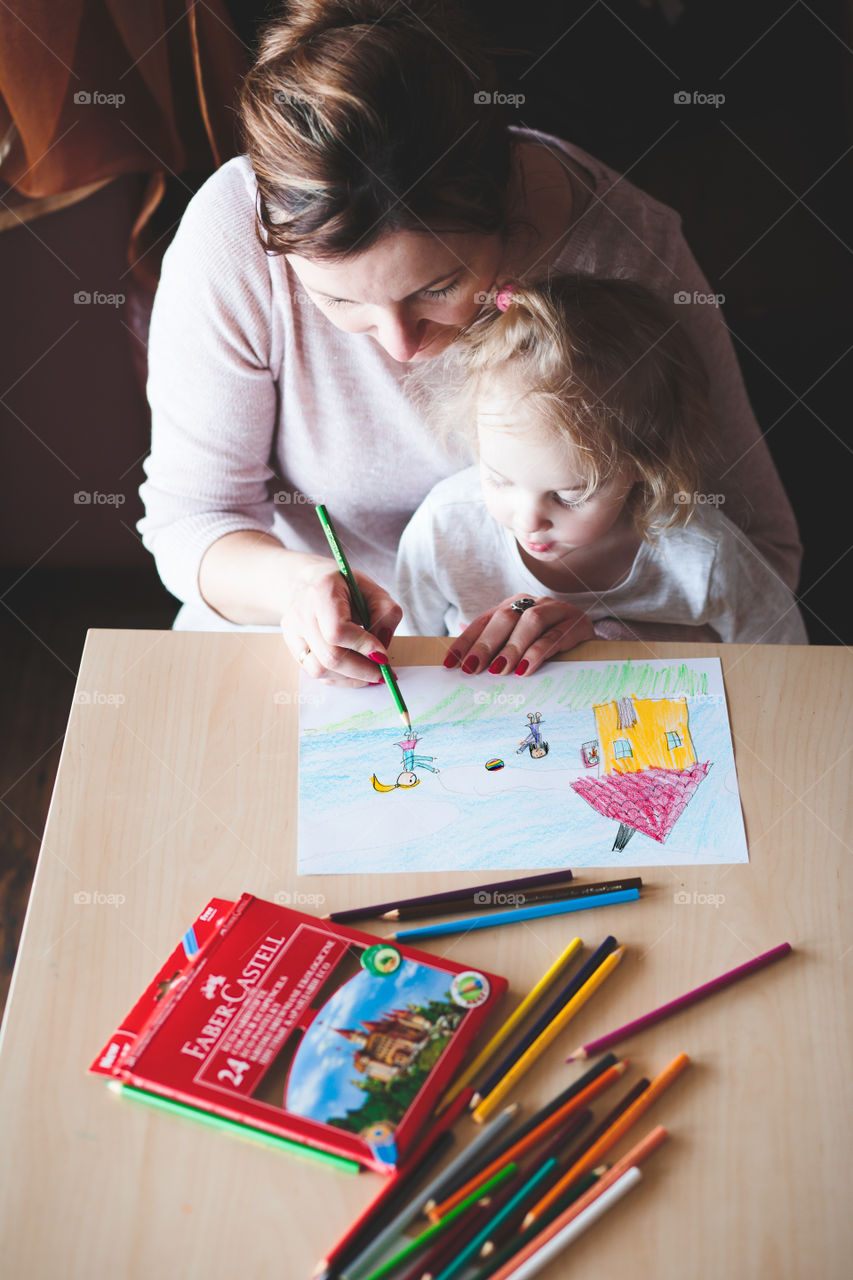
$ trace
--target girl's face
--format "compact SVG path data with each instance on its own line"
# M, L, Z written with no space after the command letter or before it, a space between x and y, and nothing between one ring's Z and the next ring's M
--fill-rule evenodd
M525 561L535 571L536 563L552 565L557 572L564 562L568 573L572 569L572 552L600 541L618 522L636 478L629 468L609 480L584 501L585 485L574 448L536 420L520 401L495 389L479 397L477 420L482 487L485 504L494 518L515 535Z
M504 245L499 235L402 231L387 233L369 249L336 262L311 260L289 253L287 261L314 303L322 310L336 327L349 333L370 335L398 362L421 362L441 353L479 310L498 272Z

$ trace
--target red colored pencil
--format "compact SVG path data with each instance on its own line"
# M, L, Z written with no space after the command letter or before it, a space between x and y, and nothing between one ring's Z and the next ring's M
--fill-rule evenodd
M727 972L695 989L575 1050L566 1061L584 1060L605 1050L617 1042L659 1022L789 954L793 948L786 942Z
M399 1280L432 1280L456 1255L473 1234L480 1230L494 1210L494 1192L471 1207L413 1266L410 1270L404 1273Z
M364 1245L366 1236L373 1232L378 1217L388 1204L408 1192L408 1185L414 1176L427 1171L423 1161L448 1132L465 1109L474 1091L468 1086L453 1102L396 1171L387 1178L384 1186L325 1257L319 1261L313 1274L314 1280L326 1280L336 1274Z

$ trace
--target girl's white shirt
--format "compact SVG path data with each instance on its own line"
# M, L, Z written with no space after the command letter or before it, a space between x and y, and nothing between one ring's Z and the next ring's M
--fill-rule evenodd
M405 612L400 634L457 635L476 617L513 595L546 596L573 603L594 621L614 617L623 622L650 622L712 627L724 643L808 643L802 617L790 591L747 538L716 506L696 503L689 524L661 532L653 541L642 543L626 576L616 587L600 592L560 593L542 585L523 560L514 534L492 518L483 501L478 468L473 466L437 484L404 530L397 559L397 597Z

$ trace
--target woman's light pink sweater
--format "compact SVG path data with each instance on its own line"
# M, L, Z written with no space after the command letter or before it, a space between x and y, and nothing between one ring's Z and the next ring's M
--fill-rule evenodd
M146 512L138 527L167 588L186 604L176 625L193 630L234 626L206 606L197 587L200 561L212 543L229 532L248 529L271 533L289 548L329 554L312 503L327 503L353 565L393 591L395 554L401 531L432 485L471 460L449 458L423 424L404 385L408 366L395 362L372 338L338 331L305 293L283 257L267 257L255 237L254 216L257 188L245 155L223 165L192 199L165 257L150 326L148 394L152 411L152 444L141 492ZM546 135L517 130L515 136L573 159L574 216L565 236L543 256L542 268L636 279L672 303L676 294L690 295L678 313L710 370L719 457L704 479L704 492L725 494L724 513L742 528L789 586L796 585L801 552L793 513L752 413L722 313L715 305L692 299L712 293L681 235L679 217L579 149Z

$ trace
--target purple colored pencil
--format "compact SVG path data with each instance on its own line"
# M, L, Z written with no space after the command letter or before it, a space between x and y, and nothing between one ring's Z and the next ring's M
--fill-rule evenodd
M477 895L559 883L571 880L574 874L567 868L562 870L482 885L469 886L461 889L445 891L405 900L399 900L333 912L323 917L339 923L366 918L378 918L395 909L417 905L459 901L467 897L471 899L472 907L480 906Z
M584 1060L605 1050L614 1044L650 1026L655 1024L776 961L791 952L791 945L786 942L774 948L706 983L701 986L575 1050L566 1061Z

